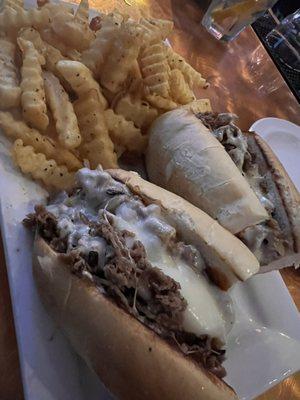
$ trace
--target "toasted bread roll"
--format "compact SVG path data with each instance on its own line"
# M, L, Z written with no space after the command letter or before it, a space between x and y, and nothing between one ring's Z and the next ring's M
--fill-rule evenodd
M154 333L107 298L91 283L72 274L58 256L40 237L35 242L35 251L33 268L34 276L39 292L45 306L50 314L62 328L76 350L87 363L98 375L109 390L122 400L180 400L184 399L195 400L232 400L237 398L233 390L222 381L190 361Z
M150 136L147 154L147 170L151 181L182 196L217 220L226 228L233 233L238 233L247 227L268 219L268 215L251 188L222 146L203 124L189 111L182 109L177 109L161 116L154 122L150 130Z
M33 263L34 275L40 295L48 311L63 330L77 351L96 372L107 387L121 399L180 399L184 398L204 400L237 399L234 391L222 381L225 371L223 366L226 337L232 326L234 315L229 295L217 286L224 288L236 278L246 279L258 270L258 262L245 245L206 214L179 197L144 180L136 173L120 170L91 170L84 168L77 173L76 191L61 194L46 206L37 206L24 222L36 230ZM208 277L204 269L211 268L215 269L216 285Z

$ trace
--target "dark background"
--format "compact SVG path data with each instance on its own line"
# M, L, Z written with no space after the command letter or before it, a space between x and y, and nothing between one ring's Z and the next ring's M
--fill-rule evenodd
M266 14L258 19L252 26L266 49L280 71L282 75L297 99L300 103L300 73L297 71L290 68L285 64L281 60L278 56L274 51L270 49L265 40L266 35L276 26L276 23L270 14L267 11ZM280 21L289 15L295 12L300 6L300 2L296 0L279 0L272 9L274 13L279 20Z
M252 26L256 33L279 70L281 74L284 78L289 87L295 96L300 103L300 73L290 68L283 63L278 56L274 51L270 50L265 40L266 36L276 25L275 21L268 11L267 11L264 16L260 17ZM272 10L278 19L280 21L297 10L300 6L300 0L279 0L272 9ZM205 12L209 5L211 1L209 0L195 0L204 11Z

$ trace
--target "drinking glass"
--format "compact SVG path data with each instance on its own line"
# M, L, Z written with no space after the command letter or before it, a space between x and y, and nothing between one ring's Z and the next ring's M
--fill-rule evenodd
M288 67L293 70L300 72L300 8L292 14L284 19L266 36L266 40L267 44L274 54L279 57L282 62Z
M259 17L269 8L273 6L278 0L213 0L203 18L202 23L203 25L215 38L227 41L234 39L244 28L255 21Z

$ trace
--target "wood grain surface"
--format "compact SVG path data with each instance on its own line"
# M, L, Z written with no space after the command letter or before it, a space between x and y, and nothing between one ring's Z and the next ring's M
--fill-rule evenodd
M7 277L1 233L0 236L0 400L23 400L23 394L17 347L11 304L10 295Z
M173 19L175 23L174 34L170 37L170 41L175 50L184 56L197 69L207 78L211 85L207 90L199 90L197 96L210 98L214 110L235 112L239 117L239 124L242 129L248 129L253 122L260 118L273 116L285 119L300 124L300 106L269 57L251 28L246 29L236 40L228 44L218 42L204 31L200 23L207 1L159 0L104 0L90 0L91 7L109 12L116 7L133 16L146 15L150 14L156 17ZM18 356L12 312L2 242L0 238L0 400L21 400L23 396ZM261 396L257 400L300 400L300 372L279 384ZM292 269L286 269L281 272L285 282L299 310L300 308L300 272Z

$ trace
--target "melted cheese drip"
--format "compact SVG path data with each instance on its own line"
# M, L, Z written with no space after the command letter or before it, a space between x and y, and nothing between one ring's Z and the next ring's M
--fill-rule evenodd
M146 206L139 200L133 198L128 201L122 201L111 209L114 226L121 230L125 229L135 234L135 239L141 241L145 248L149 262L160 269L167 275L179 283L181 287L180 292L187 302L187 308L184 315L184 330L199 335L206 334L212 337L216 337L225 343L226 332L231 328L233 317L229 296L210 283L202 271L206 267L200 253L196 251L195 269L180 256L172 254L168 249L166 244L170 238L175 238L176 230L164 220L159 206L153 204ZM99 214L111 201L111 196L107 194L107 190L131 195L126 186L112 179L110 175L100 170L93 171L83 168L77 174L77 179L82 189L80 194L69 197L65 194L60 194L55 203L47 206L48 211L52 212L58 219L58 228L62 237L68 237L68 251L75 245L83 253L87 253L91 250L97 251L99 267L105 264L105 256L109 247L103 238L90 236L88 227L83 221L81 216L83 215L90 220L97 221ZM126 244L130 248L133 240L129 237Z
M200 269L196 271L181 258L171 255L165 244L159 237L153 228L153 217L151 214L141 219L136 212L132 203L123 203L117 209L115 213L117 217L114 222L118 229L126 229L134 233L144 246L147 254L148 259L152 265L157 267L180 284L182 296L186 299L188 305L184 317L184 327L186 331L194 333L197 335L207 334L213 337L217 337L224 341L229 327L227 316L229 305L220 305L220 299L223 295L218 288L209 283L206 277L202 274Z

